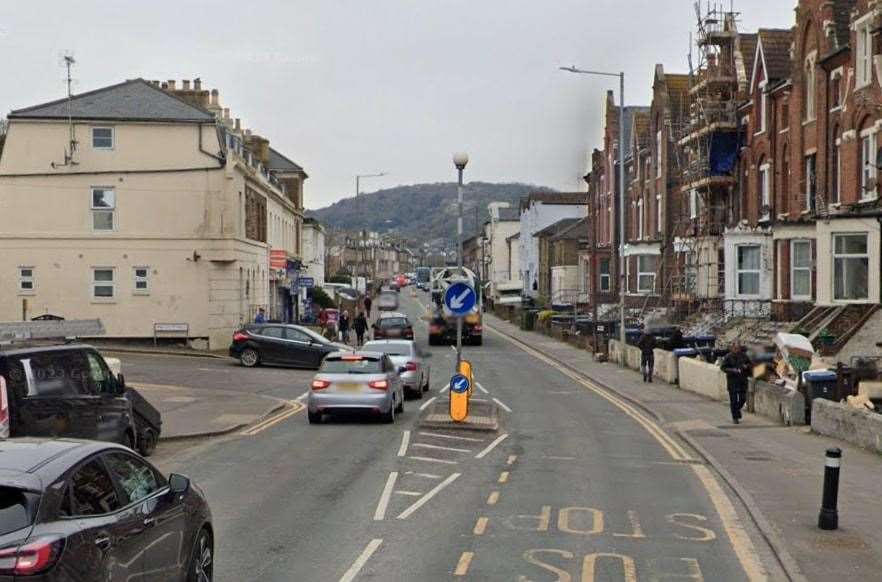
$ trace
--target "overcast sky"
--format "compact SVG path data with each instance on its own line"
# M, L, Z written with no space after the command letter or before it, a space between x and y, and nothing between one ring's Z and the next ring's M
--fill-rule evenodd
M4 112L64 96L62 55L69 50L77 57L75 93L138 77L163 80L202 77L204 87L220 89L221 100L244 125L269 138L272 145L302 165L308 173L306 207L317 208L354 193L355 174L387 171L388 177L363 181L363 192L400 184L452 180L451 153L462 148L471 154L467 180L526 182L566 190L580 189L586 154L598 144L601 101L606 88L617 83L558 71L560 64L626 72L628 104L648 104L654 63L663 63L668 72L686 72L689 33L696 25L692 0L284 0L262 1L132 0L20 1L0 1L0 109ZM792 26L794 0L734 0L745 30Z

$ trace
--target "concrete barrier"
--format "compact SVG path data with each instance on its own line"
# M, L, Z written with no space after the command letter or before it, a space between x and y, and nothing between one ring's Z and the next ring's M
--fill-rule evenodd
M641 357L641 353L639 349L633 346L625 345L624 354L624 365L629 368L635 370L640 370ZM610 340L609 354L609 361L622 364L622 355L621 344L619 340Z
M806 424L805 413L805 398L800 392L791 390L762 381L751 381L748 402L748 409L754 413L788 426Z
M882 415L864 410L856 409L847 405L823 399L815 399L812 404L811 425L813 431L819 434L839 439L882 454Z
M728 401L728 392L726 388L726 379L725 375L718 366L695 359L681 357L678 361L678 376L681 389L703 395L718 401Z
M655 348L654 353L654 377L671 384L677 384L679 380L677 359L672 352Z

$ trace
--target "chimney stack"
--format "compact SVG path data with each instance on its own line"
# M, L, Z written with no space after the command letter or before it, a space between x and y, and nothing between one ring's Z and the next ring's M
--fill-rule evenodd
M174 80L168 80L168 88L173 91L176 89L176 81Z
M168 84L166 82L162 82L161 85L161 89L165 90L168 89Z
M223 119L225 120L229 120L230 118L230 109L228 108L223 108Z
M185 80L187 79L183 80L182 79L183 90L188 91L190 90L190 80Z
M216 89L212 89L211 92L211 98L210 103L213 105L218 105L219 99L219 91Z
M236 132L241 131L241 122L240 118L236 118L235 121L235 125L234 125Z
M195 91L200 91L201 89L201 78L197 78L193 80L193 86Z

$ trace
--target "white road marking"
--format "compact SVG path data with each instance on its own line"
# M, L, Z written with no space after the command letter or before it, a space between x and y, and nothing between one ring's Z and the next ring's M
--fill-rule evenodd
M422 492L412 491L401 490L397 490L393 492L397 495L409 496L414 497L418 497L422 495Z
M475 382L475 384L478 389L486 394L489 394L489 391L485 388L484 388L482 384L478 382Z
M576 460L576 457L564 456L544 456L541 458L552 460L567 461L571 461Z
M396 519L406 519L429 501L442 490L461 476L461 473L454 473L430 491L408 508L401 513Z
M467 437L437 433L423 431L418 434L425 436L455 440L459 440L471 442L483 442L484 439L477 438L471 437Z
M436 480L442 478L442 476L426 473L407 471L404 475L410 475L423 478Z
M449 385L444 385L446 386L442 387L439 393L442 394L443 394L449 389Z
M510 455L507 460L507 464L509 465L513 465L517 459L517 455Z
M484 457L488 454L497 446L510 435L506 433L496 439L486 448L482 451L477 454L475 458L480 459Z
M299 396L294 400L299 401L303 402L302 401L302 400L308 397L309 393L308 391Z
M406 454L408 446L410 439L410 434L411 434L410 430L404 430L402 434L402 439L400 447L397 454L398 457L404 457Z
M431 458L427 457L415 456L409 456L408 459L427 462L431 462L443 464L458 464L458 461L453 461Z
M423 448L435 450L453 451L454 452L468 453L473 452L469 449L466 449L450 447L441 446L422 443L415 443L413 446L416 448Z
M353 581L370 558L375 553L382 543L383 539L372 539L361 554L352 565L344 574L341 578L339 582L349 582Z
M419 407L419 410L422 411L432 404L437 398L438 397L432 397L424 403Z
M498 502L500 495L498 491L494 491L488 496L487 503L489 505L494 505Z
M505 471L500 474L498 481L499 484L502 484L507 483L510 473L507 471Z
M510 408L505 404L497 398L493 398L492 400L502 408L507 411L507 412L512 413L512 409Z
M452 345L450 346L453 351L456 352L456 346L454 345Z
M374 515L374 520L379 521L384 519L385 515L391 495L398 477L398 472L391 472L384 487Z

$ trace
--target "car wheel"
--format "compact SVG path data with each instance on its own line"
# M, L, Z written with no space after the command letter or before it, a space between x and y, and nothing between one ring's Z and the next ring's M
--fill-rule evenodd
M396 407L392 403L388 412L381 415L381 419L383 423L390 424L394 423L395 419L395 411Z
M428 376L422 389L424 393L425 392L429 392L430 388L430 376Z
M308 411L307 415L309 424L322 424L322 413L318 412L314 413Z
M478 336L474 338L473 338L471 343L476 346L482 346L483 342L483 336Z
M211 536L207 529L203 528L199 532L194 545L190 566L188 570L187 582L211 582L213 579L213 546Z
M402 396L395 410L396 413L400 414L404 412L404 392L402 389Z
M138 450L141 455L148 458L155 450L157 442L157 438L156 434L153 430L148 428L149 429L144 430L138 443Z
M423 398L423 389L422 387L418 385L415 389L411 391L411 394L414 399L419 400Z
M240 361L243 366L248 367L254 367L259 363L260 359L259 353L253 348L245 348L240 355Z

